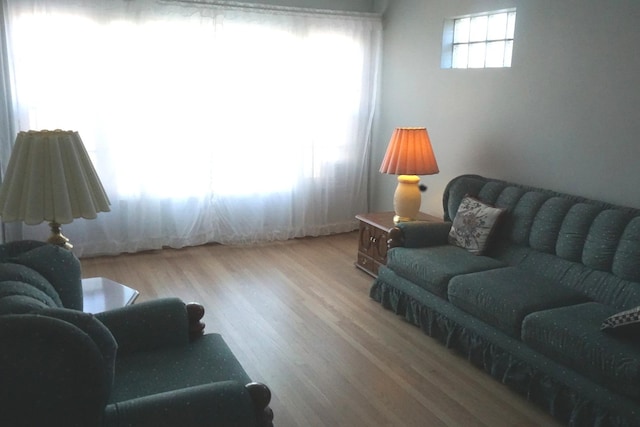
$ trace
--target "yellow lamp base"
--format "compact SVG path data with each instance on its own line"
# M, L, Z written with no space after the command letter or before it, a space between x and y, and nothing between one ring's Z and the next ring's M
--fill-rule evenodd
M395 224L402 222L408 222L416 220L421 204L421 193L418 185L420 178L415 175L399 175L397 179L398 184L394 194L394 207L395 215L393 220Z

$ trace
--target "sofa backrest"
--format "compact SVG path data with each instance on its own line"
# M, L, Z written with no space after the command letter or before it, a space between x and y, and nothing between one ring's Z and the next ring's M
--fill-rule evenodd
M463 175L452 180L445 189L443 204L446 220L453 220L463 196L469 194L495 206L507 209L507 213L494 236L503 244L532 249L535 253L522 252L518 262L526 266L532 262L529 258L557 263L548 269L558 268L563 272L555 277L563 276L568 285L580 288L593 298L601 302L618 306L640 304L640 210L623 207L547 190L474 175ZM545 274L545 269L537 269L540 273ZM554 257L545 257L537 254L546 254ZM608 287L605 293L603 287Z

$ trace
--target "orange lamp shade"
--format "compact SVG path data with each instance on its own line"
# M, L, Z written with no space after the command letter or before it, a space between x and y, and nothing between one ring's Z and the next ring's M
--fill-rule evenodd
M428 175L437 174L439 170L431 144L427 129L423 127L405 127L395 129L390 141L380 169L381 173L400 175Z

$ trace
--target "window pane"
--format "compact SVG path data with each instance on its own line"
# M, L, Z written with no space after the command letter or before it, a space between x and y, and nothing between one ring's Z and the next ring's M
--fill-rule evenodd
M510 12L508 15L507 34L506 38L511 39L515 38L514 37L515 28L516 14L515 12Z
M471 18L470 25L470 42L477 41L485 41L487 36L487 30L488 16L480 16Z
M468 68L483 68L485 65L485 61L486 43L475 43L470 45L469 46L469 51Z
M490 15L488 19L488 27L487 40L502 40L506 38L507 24L507 13L502 13L498 14Z
M467 68L468 54L469 46L467 43L462 45L454 45L453 49L452 68Z
M505 46L504 63L504 67L511 67L512 61L512 57L513 41L507 41Z
M467 43L469 40L469 28L470 18L464 18L460 19L456 19L454 22L454 36L453 43Z
M486 67L503 67L504 63L505 43L504 41L488 42L487 44L486 59Z

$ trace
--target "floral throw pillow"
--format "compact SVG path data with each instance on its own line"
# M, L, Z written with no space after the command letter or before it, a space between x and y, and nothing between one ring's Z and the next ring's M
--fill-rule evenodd
M476 255L482 255L486 249L491 235L500 217L505 211L504 209L496 208L484 203L473 197L468 195L463 198L453 222L449 235L449 243L466 249L470 252Z

